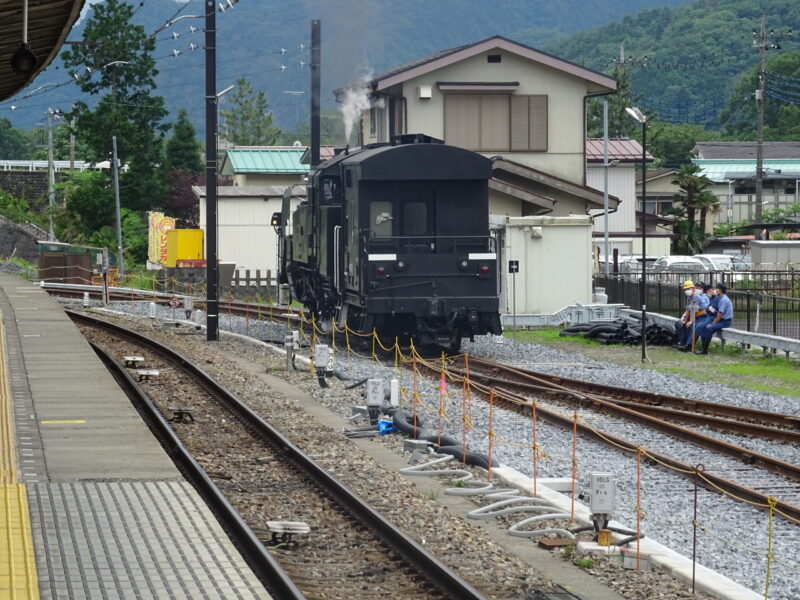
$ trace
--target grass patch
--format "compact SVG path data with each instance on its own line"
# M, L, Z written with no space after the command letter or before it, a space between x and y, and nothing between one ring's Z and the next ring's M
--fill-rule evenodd
M592 346L596 347L604 345L594 339L584 337L579 335L564 337L559 336L561 328L557 327L543 327L543 328L520 330L507 330L503 332L504 337L515 339L521 341L539 343L545 345L549 345L556 342L571 341L586 346Z

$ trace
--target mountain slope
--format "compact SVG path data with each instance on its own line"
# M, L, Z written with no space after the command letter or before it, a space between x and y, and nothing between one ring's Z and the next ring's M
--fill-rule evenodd
M310 18L322 19L323 59L323 105L334 106L331 90L352 81L370 70L377 72L445 48L472 42L497 34L510 36L522 30L531 46L542 47L545 43L653 6L675 5L686 0L622 0L612 3L597 3L592 0L564 0L534 3L529 0L435 0L404 0L400 2L385 0L294 0L281 3L258 0L244 0L218 17L218 89L222 89L242 75L250 79L256 89L265 90L280 127L291 130L307 117L308 96L293 96L282 92L308 90L308 49L300 50L301 43L308 47ZM163 95L172 114L185 107L202 136L204 99L202 19L185 18L158 35L159 94ZM77 88L70 84L60 87L48 86L29 98L19 97L43 85L68 81L66 74L55 63L17 98L0 105L0 115L11 119L15 126L28 127L41 120L47 107L66 109L78 98ZM144 0L133 20L152 33L185 3L172 0ZM202 2L193 0L180 15L201 14ZM201 49L170 58L173 49L186 50L192 42ZM80 23L68 39L81 40L82 30ZM177 40L169 39L172 32L182 34ZM192 25L201 31L189 34ZM7 110L13 104L18 110Z

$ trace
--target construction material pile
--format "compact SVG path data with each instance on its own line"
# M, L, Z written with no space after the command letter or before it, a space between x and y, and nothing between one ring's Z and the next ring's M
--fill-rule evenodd
M627 316L611 320L598 320L587 323L570 326L560 331L560 337L577 336L594 339L606 345L616 344L631 345L641 344L642 329L641 319L631 316ZM672 346L675 342L675 335L673 330L648 321L646 321L644 329L647 343L649 345Z

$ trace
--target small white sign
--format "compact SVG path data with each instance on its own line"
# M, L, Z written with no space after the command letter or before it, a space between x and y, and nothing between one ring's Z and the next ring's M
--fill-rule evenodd
M331 360L330 346L323 344L316 344L314 347L314 364L317 369L327 369Z
M592 473L590 476L590 509L593 514L609 514L613 513L615 501L615 481L612 473Z
M384 396L384 392L383 379L368 379L366 383L366 404L369 406L380 406L383 404Z

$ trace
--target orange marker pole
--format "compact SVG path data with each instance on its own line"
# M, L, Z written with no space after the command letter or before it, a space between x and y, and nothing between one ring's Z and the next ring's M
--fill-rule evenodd
M532 401L532 449L533 471L533 496L536 497L537 493L537 435L536 412L536 403Z
M416 413L417 391L417 372L416 355L412 351L412 360L413 382L412 398L413 430L413 436L416 440L417 434L417 420Z
M637 537L636 544L636 550L637 554L636 559L636 569L640 570L640 545L641 511L641 460L642 450L637 448L637 503L636 507L637 511L636 520Z
M575 488L577 473L577 422L578 418L577 411L574 411L573 418L573 436L572 459L572 469L571 504L571 511L570 520L574 521Z
M488 482L492 483L492 472L491 474L492 462L493 438L494 437L493 426L493 411L494 393L494 389L491 389L489 399L490 406L489 411L489 420L488 443Z
M467 424L466 417L466 407L469 384L468 371L468 355L465 355L465 377L463 381L462 408L462 463L466 464L467 443L466 438L466 428Z

